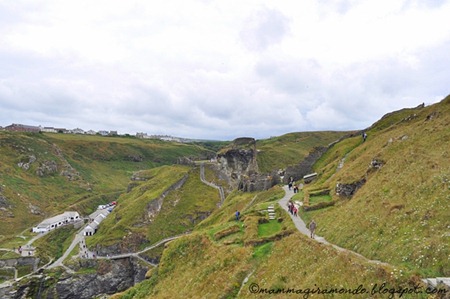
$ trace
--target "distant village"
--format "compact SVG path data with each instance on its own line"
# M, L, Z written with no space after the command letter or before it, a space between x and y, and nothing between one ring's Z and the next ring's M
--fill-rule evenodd
M49 127L37 126L26 125L22 124L17 124L13 123L13 124L3 127L0 126L0 130L3 130L16 132L20 132L41 133L41 132L48 133L74 134L94 135L105 136L133 136L128 134L123 135L119 135L117 131L110 131L102 130L98 131L90 130L86 131L82 129L78 128L72 129ZM136 138L147 139L157 139L165 141L180 142L191 142L195 140L185 138L175 137L170 136L166 135L149 135L146 133L136 133L135 136Z

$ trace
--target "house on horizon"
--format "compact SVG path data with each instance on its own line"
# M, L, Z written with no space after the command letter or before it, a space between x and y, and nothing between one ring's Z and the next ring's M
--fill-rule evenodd
M148 134L143 132L137 132L136 135L137 138L145 139L149 138Z
M83 129L79 128L76 128L70 131L72 132L70 133L75 134L85 134L85 131Z
M4 129L9 131L20 132L27 132L38 133L42 130L41 129L39 126L35 126L19 124L14 124L14 123L10 125L5 127Z
M98 134L102 136L108 136L109 132L105 130L101 130L97 132L99 133Z
M41 131L43 132L50 133L58 133L57 129L53 127L41 127Z

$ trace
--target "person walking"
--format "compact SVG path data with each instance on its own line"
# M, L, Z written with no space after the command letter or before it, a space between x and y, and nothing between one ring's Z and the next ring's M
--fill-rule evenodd
M239 221L240 216L240 212L237 210L236 209L235 218L236 216L236 221Z
M314 220L313 218L309 225L310 235L311 238L314 238L315 236L315 231L317 226L315 221Z

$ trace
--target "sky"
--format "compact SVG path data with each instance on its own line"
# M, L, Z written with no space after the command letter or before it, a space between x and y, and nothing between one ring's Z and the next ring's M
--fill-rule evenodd
M114 130L121 134L147 133L199 139L230 140L240 137L268 138L292 132L332 130L357 130L367 128L387 113L403 108L439 102L450 93L450 1L378 0L301 0L246 0L242 1L184 0L145 1L121 0L0 0L0 127L15 123L89 130Z

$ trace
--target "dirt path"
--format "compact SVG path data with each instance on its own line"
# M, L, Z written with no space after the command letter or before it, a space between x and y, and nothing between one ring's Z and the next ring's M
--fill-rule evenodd
M309 237L310 237L310 232L303 220L299 217L294 216L289 213L288 209L287 204L290 199L294 194L293 190L289 190L288 186L284 186L285 196L279 200L279 204L286 212L290 216L296 227L299 231ZM376 260L372 260L360 254L350 250L340 247L325 240L325 238L316 235L314 239L315 241L331 246L340 252L344 252L349 253L362 259L366 261L373 264L382 265L391 267L395 267L387 263ZM440 285L445 285L450 291L450 277L439 277L435 278L424 278L421 280L431 288L431 289L436 288Z
M288 186L284 186L283 188L285 192L285 196L278 202L281 207L287 212L294 223L297 229L306 236L310 237L310 232L305 223L299 216L294 216L289 213L287 204L290 199L294 194L293 190L289 190ZM329 242L323 237L316 235L314 239L315 241L331 246L337 250L342 252L346 252L359 257L370 263L381 265L391 266L391 265L380 261L368 259L360 254L355 252L338 246Z
M214 184L215 183L209 182L205 179L205 174L204 163L201 163L200 166L200 178L203 183L209 186L217 189L219 193L221 201L220 202L220 203L216 206L221 207L225 199L225 196L224 191L222 187Z

